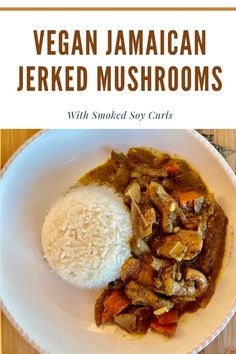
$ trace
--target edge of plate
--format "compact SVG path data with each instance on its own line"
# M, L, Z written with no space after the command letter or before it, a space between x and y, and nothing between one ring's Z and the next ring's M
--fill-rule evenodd
M45 129L41 129L43 130L40 130L30 137L15 150L15 151L9 158L3 166L0 172L1 178L4 176L7 170L15 159L19 156L21 152L25 150L33 143L42 136L51 131L52 130Z
M223 330L236 312L236 293L235 298L226 316L218 326L213 330L211 335L206 338L199 344L188 352L185 354L197 354L213 341ZM226 171L236 191L236 177L232 169L224 159L219 153L201 134L194 130L186 129L195 139L199 141L207 147L210 151L219 161L222 166ZM16 320L13 315L9 311L7 306L1 298L1 306L2 310L8 319L22 337L37 351L42 354L50 354L46 351L27 334L24 329ZM4 175L11 164L12 164L19 154L27 148L38 139L45 135L47 133L49 133L53 130L41 130L30 138L25 141L13 154L8 160L1 170L1 179Z
M49 354L27 334L24 329L16 320L13 315L11 315L10 311L9 311L7 306L1 298L1 309L7 318L14 327L23 338L36 350L40 353L43 354ZM50 131L48 130L40 130L39 132L35 133L32 137L28 138L25 142L18 147L18 148L11 156L7 161L2 168L0 172L1 178L1 180L10 166L21 153L22 151L26 149L33 143L38 139Z

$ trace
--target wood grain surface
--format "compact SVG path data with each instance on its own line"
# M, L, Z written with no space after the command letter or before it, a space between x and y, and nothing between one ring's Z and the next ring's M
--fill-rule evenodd
M2 312L1 319L2 354L7 354L38 354L21 336L14 328ZM236 315L235 315L223 332L207 347L200 354L236 354ZM1 130L1 167L5 164L8 159L21 144L38 131L30 129L26 130L16 129L18 130ZM210 132L214 133L216 143L232 149L236 150L236 130L211 130ZM236 153L233 153L227 160L236 173Z

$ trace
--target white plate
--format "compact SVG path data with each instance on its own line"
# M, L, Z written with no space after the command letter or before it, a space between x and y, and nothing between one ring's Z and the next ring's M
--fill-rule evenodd
M2 187L2 298L3 308L16 327L30 343L42 353L59 354L95 353L99 354L168 353L174 354L196 353L214 339L225 326L235 311L236 285L235 279L236 259L236 243L232 236L236 234L236 183L234 174L223 159L210 144L196 132L183 130L53 130L42 133L27 143L13 158L3 170ZM143 337L129 336L115 326L108 326L103 329L97 329L93 319L93 307L98 292L82 291L66 283L50 271L42 256L40 244L40 234L44 216L51 203L70 186L74 184L80 175L108 158L111 148L124 151L135 145L149 146L180 155L192 163L203 177L228 216L229 220L226 253L222 275L219 281L215 294L207 307L193 314L186 314L180 321L175 337L169 340L152 332Z

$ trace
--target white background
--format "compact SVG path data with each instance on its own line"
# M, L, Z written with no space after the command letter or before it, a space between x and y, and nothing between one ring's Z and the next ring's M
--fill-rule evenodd
M1 0L1 6L8 7L12 6L21 7L31 7L44 6L48 7L52 6L57 7L61 6L72 7L93 7L91 6L98 7L114 7L118 6L131 7L167 7L171 6L176 7L196 7L194 6L201 7L199 6L208 7L208 6L215 7L228 7L235 6L235 0L171 0L132 0L85 0L34 0L21 0L19 4L19 0Z
M1 48L0 87L1 103L0 107L2 128L29 128L33 127L42 128L150 128L232 128L236 127L235 118L236 48L235 44L236 22L236 12L84 12L0 12ZM166 68L173 65L181 67L187 65L213 66L220 65L224 71L222 76L223 88L220 92L184 92L180 90L175 92L131 92L127 91L119 92L96 92L95 77L95 69L97 65L123 65L127 66L136 65L160 65ZM205 56L129 56L107 56L103 55L106 44L106 33L108 29L122 29L126 31L130 29L157 30L163 29L167 31L173 29L179 32L185 29L192 30L200 30L205 29L207 33L207 52ZM82 65L88 68L89 88L83 92L17 92L18 78L18 69L20 65L26 66L33 65L42 65L50 67L52 65ZM48 56L44 54L40 56L36 56L33 35L33 29L67 29L71 34L75 30L94 29L98 30L98 46L100 54L96 56ZM153 110L160 112L170 111L175 115L172 120L152 121L145 119L141 122L132 120L120 121L94 121L68 120L68 110L109 112L113 110L124 111L148 112Z

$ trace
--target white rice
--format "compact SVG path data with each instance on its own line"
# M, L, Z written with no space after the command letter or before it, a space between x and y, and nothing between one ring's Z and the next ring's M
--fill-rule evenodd
M105 186L88 185L90 186L82 186L74 189L59 199L55 203L51 208L46 217L43 225L41 238L44 255L52 269L58 273L63 279L81 288L97 288L105 286L109 282L116 279L119 275L120 269L123 263L130 255L130 248L129 243L131 235L131 223L129 213L123 202L122 198L116 194L113 190Z

